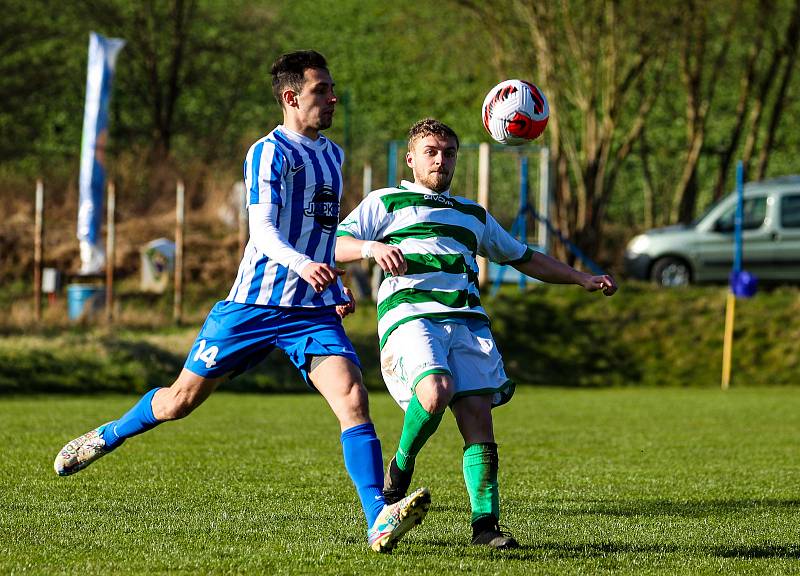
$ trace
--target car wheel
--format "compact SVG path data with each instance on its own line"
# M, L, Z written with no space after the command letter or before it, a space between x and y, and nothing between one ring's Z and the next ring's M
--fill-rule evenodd
M673 257L665 257L657 260L654 264L651 271L651 278L656 284L665 287L688 286L691 280L691 271L689 266L684 260Z

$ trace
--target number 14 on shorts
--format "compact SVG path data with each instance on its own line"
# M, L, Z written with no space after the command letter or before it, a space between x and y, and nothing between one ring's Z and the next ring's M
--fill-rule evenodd
M206 340L204 339L198 343L198 349L192 360L195 361L201 361L205 363L205 367L209 369L216 365L216 357L219 352L219 348L216 346L211 346L206 349Z

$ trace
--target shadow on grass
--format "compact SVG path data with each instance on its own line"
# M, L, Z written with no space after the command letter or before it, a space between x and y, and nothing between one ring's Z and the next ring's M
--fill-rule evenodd
M762 558L792 558L796 559L800 558L800 545L756 545L752 546L718 547L712 550L714 555L727 558L741 558L745 559Z
M632 516L667 516L700 517L736 514L769 510L784 510L795 511L800 510L800 499L731 499L675 501L665 499L651 500L637 500L611 501L593 500L555 501L533 506L531 512L538 514L545 513L575 515L601 515L627 517Z
M512 559L532 559L532 554L546 558L584 558L603 557L613 554L648 553L678 553L689 549L674 545L652 545L606 542L580 544L563 542L536 542L534 537L532 544L526 544L524 540L530 540L527 535L521 534L523 542L519 548L508 550L497 550L484 546L473 546L466 537L462 544L464 548L478 553L485 552ZM450 548L454 546L453 542L436 539L426 539L421 543L425 545L440 548Z
M481 553L503 558L520 560L575 559L603 558L612 555L647 554L683 554L695 556L702 555L738 559L800 558L800 545L761 545L723 546L700 547L691 545L683 546L672 544L640 544L624 542L603 542L581 543L555 542L536 542L534 538L529 539L527 535L521 534L523 542L519 548L511 550L496 550L486 547L472 546L467 539L460 543L463 548L479 554ZM451 549L455 546L453 542L437 539L423 539L420 544L436 548ZM533 544L525 544L524 540L533 540Z
M635 544L616 542L609 542L578 544L568 544L549 542L526 547L532 551L541 551L557 557L568 558L586 558L605 557L612 554L656 554L671 553L696 555L701 554L726 558L747 559L770 558L800 558L800 545L778 545L720 546L704 547L650 544Z
M646 501L638 500L608 501L594 500L555 500L520 508L517 512L528 517L555 517L567 515L583 516L646 517L672 516L688 518L700 518L774 512L793 514L800 509L800 499L772 499L726 499L683 501L674 501L663 499ZM612 541L579 543L562 541L537 541L535 533L528 534L514 531L522 545L518 550L500 552L504 557L530 560L540 558L587 558L604 557L616 554L659 554L668 553L738 559L800 558L800 544L783 544L761 543L730 545L719 544L710 546L649 543L616 542ZM463 507L454 505L436 505L435 513L463 514ZM452 547L454 543L437 539L425 540L424 544L440 548ZM474 549L465 537L463 543L464 548ZM571 534L564 532L565 541ZM598 518L598 524L605 521Z

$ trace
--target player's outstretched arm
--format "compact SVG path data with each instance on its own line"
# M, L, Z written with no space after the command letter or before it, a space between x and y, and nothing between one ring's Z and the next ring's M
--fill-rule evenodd
M343 235L338 237L337 235L335 247L335 259L337 262L346 263L357 261L362 259L361 248L365 242L348 235Z
M601 290L607 296L613 295L617 290L616 281L609 275L600 275L596 276L576 270L565 263L539 252L533 252L531 259L523 263L513 265L516 269L525 274L548 283L563 284L576 284L591 292Z
M398 247L375 241L363 241L347 235L337 237L335 256L336 261L345 263L354 261L364 258L374 258L377 264L386 272L395 276L405 274L408 267L402 252Z

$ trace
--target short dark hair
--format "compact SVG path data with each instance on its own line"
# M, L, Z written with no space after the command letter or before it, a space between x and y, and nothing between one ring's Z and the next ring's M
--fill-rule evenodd
M458 137L454 130L445 124L437 120L430 118L425 118L412 125L408 134L408 150L412 151L413 144L420 139L432 135L455 139L457 150L460 145Z
M303 88L305 70L311 68L328 69L326 59L319 53L313 50L303 50L284 54L277 58L271 68L273 94L280 105L283 106L282 93L285 89L289 88L299 93Z

